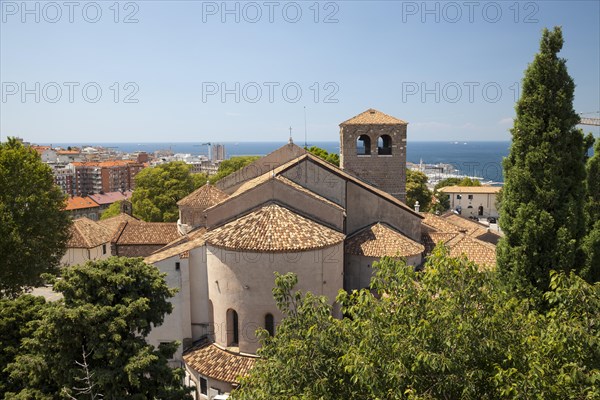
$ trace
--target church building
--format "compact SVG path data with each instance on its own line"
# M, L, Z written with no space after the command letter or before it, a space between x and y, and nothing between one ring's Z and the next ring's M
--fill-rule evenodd
M424 217L405 204L406 156L406 133L407 123L378 111L370 109L340 124L341 157L339 168L315 156L291 142L213 185L206 184L179 202L180 216L177 227L179 237L145 259L167 274L167 284L180 290L171 300L174 306L173 314L166 316L164 324L153 329L148 339L151 344L175 340L182 342L172 364L186 367L188 385L195 386L197 399L210 399L235 389L240 376L247 374L256 361L259 344L255 331L261 327L274 334L282 317L273 300L274 272L298 274L298 290L326 296L332 304L340 289L350 290L369 287L373 262L384 256L404 257L410 265L418 266L422 263L425 251L423 236L434 229L423 224Z

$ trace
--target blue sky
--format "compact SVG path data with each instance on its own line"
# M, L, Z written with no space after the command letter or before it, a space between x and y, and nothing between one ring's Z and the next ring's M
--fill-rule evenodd
M81 2L26 2L0 0L0 79L2 83L0 137L19 136L33 142L286 141L290 125L297 140L304 139L304 109L306 109L308 138L313 141L338 140L340 122L372 107L409 122L408 140L509 140L515 100L523 73L538 48L542 28L561 25L566 42L561 55L566 58L570 74L576 82L575 107L578 112L600 111L600 1L413 2L409 1L266 2L138 1L117 3L113 1ZM599 127L584 127L599 137Z

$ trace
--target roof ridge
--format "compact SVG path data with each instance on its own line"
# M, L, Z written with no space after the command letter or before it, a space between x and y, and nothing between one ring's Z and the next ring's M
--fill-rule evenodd
M365 189L395 204L417 216L423 219L424 217L400 200L388 193L382 190L344 170L308 152L306 155L311 161L314 161L323 166L335 172L343 177L353 181L353 182L357 183Z
M82 238L84 242L88 248L92 247L90 242L88 238L82 231L80 228L79 224L76 221L78 220L72 222L74 227ZM86 218L87 220L87 216L82 218Z
M373 108L370 108L340 123L339 126L356 124L375 125L381 125L379 124L389 125L393 124L404 125L408 124L407 122L398 118L392 116L386 113L380 111ZM376 119L380 119L383 117L386 121L382 120L378 121L367 121L372 116Z
M115 243L118 242L118 241L129 221L123 221L121 222L120 222L118 227L113 236L110 241Z

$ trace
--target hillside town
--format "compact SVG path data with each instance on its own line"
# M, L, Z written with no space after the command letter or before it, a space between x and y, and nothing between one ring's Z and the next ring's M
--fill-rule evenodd
M372 264L384 256L405 258L409 265L419 268L438 242L444 243L454 257L464 255L485 270L496 266L496 244L501 236L487 226L450 211L442 215L418 212L405 204L405 183L396 176L406 176L407 122L370 108L340 124L341 151L339 168L312 155L293 141L212 185L206 184L178 202L179 220L172 223L139 221L126 210L120 215L99 221L89 217L75 219L63 263L69 265L116 256L141 257L164 273L170 286L179 289L172 301L174 309L161 326L153 329L147 339L153 345L176 340L181 344L171 361L184 367L187 373L186 381L195 388L197 398L202 399L230 393L255 363L259 343L254 329L261 327L274 334L284 315L276 308L271 292L273 271L298 273L300 289L334 299L340 289L351 291L368 287L372 276ZM464 208L475 208L480 215L496 215L494 190L480 198L486 187L465 188ZM371 144L366 151L355 146L358 138ZM103 195L89 195L100 205ZM384 147L376 147L379 138L383 138ZM447 187L448 194L455 197L452 187Z
M0 400L420 400L499 399L600 400L600 2L287 2L0 2L1 47L0 117Z
M135 176L144 168L181 160L190 166L191 172L211 176L217 173L221 161L226 160L225 145L216 143L211 145L208 155L175 154L170 150L160 150L150 154L144 152L124 153L112 148L107 148L100 146L71 147L64 149L57 147L37 145L23 142L38 153L44 163L52 168L56 185L68 196L66 209L73 218L85 217L95 221L99 220L101 214L112 204L118 201L129 200L135 187Z

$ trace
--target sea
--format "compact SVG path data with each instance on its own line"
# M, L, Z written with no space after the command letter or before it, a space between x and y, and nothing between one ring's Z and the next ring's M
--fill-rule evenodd
M503 182L502 167L502 159L508 155L510 143L509 141L450 141L427 142L411 141L407 143L407 161L417 164L421 162L428 164L451 164L458 174L482 178L484 181ZM117 150L126 153L141 151L152 153L159 150L170 150L175 154L179 153L197 155L207 155L208 146L197 142L147 142L145 143L51 143L54 147L59 146L65 148L69 146L100 146ZM225 148L227 158L235 156L250 155L263 156L275 150L287 142L220 142ZM339 141L316 141L307 143L308 146L318 146L329 152L340 153ZM304 142L296 144L303 146Z

